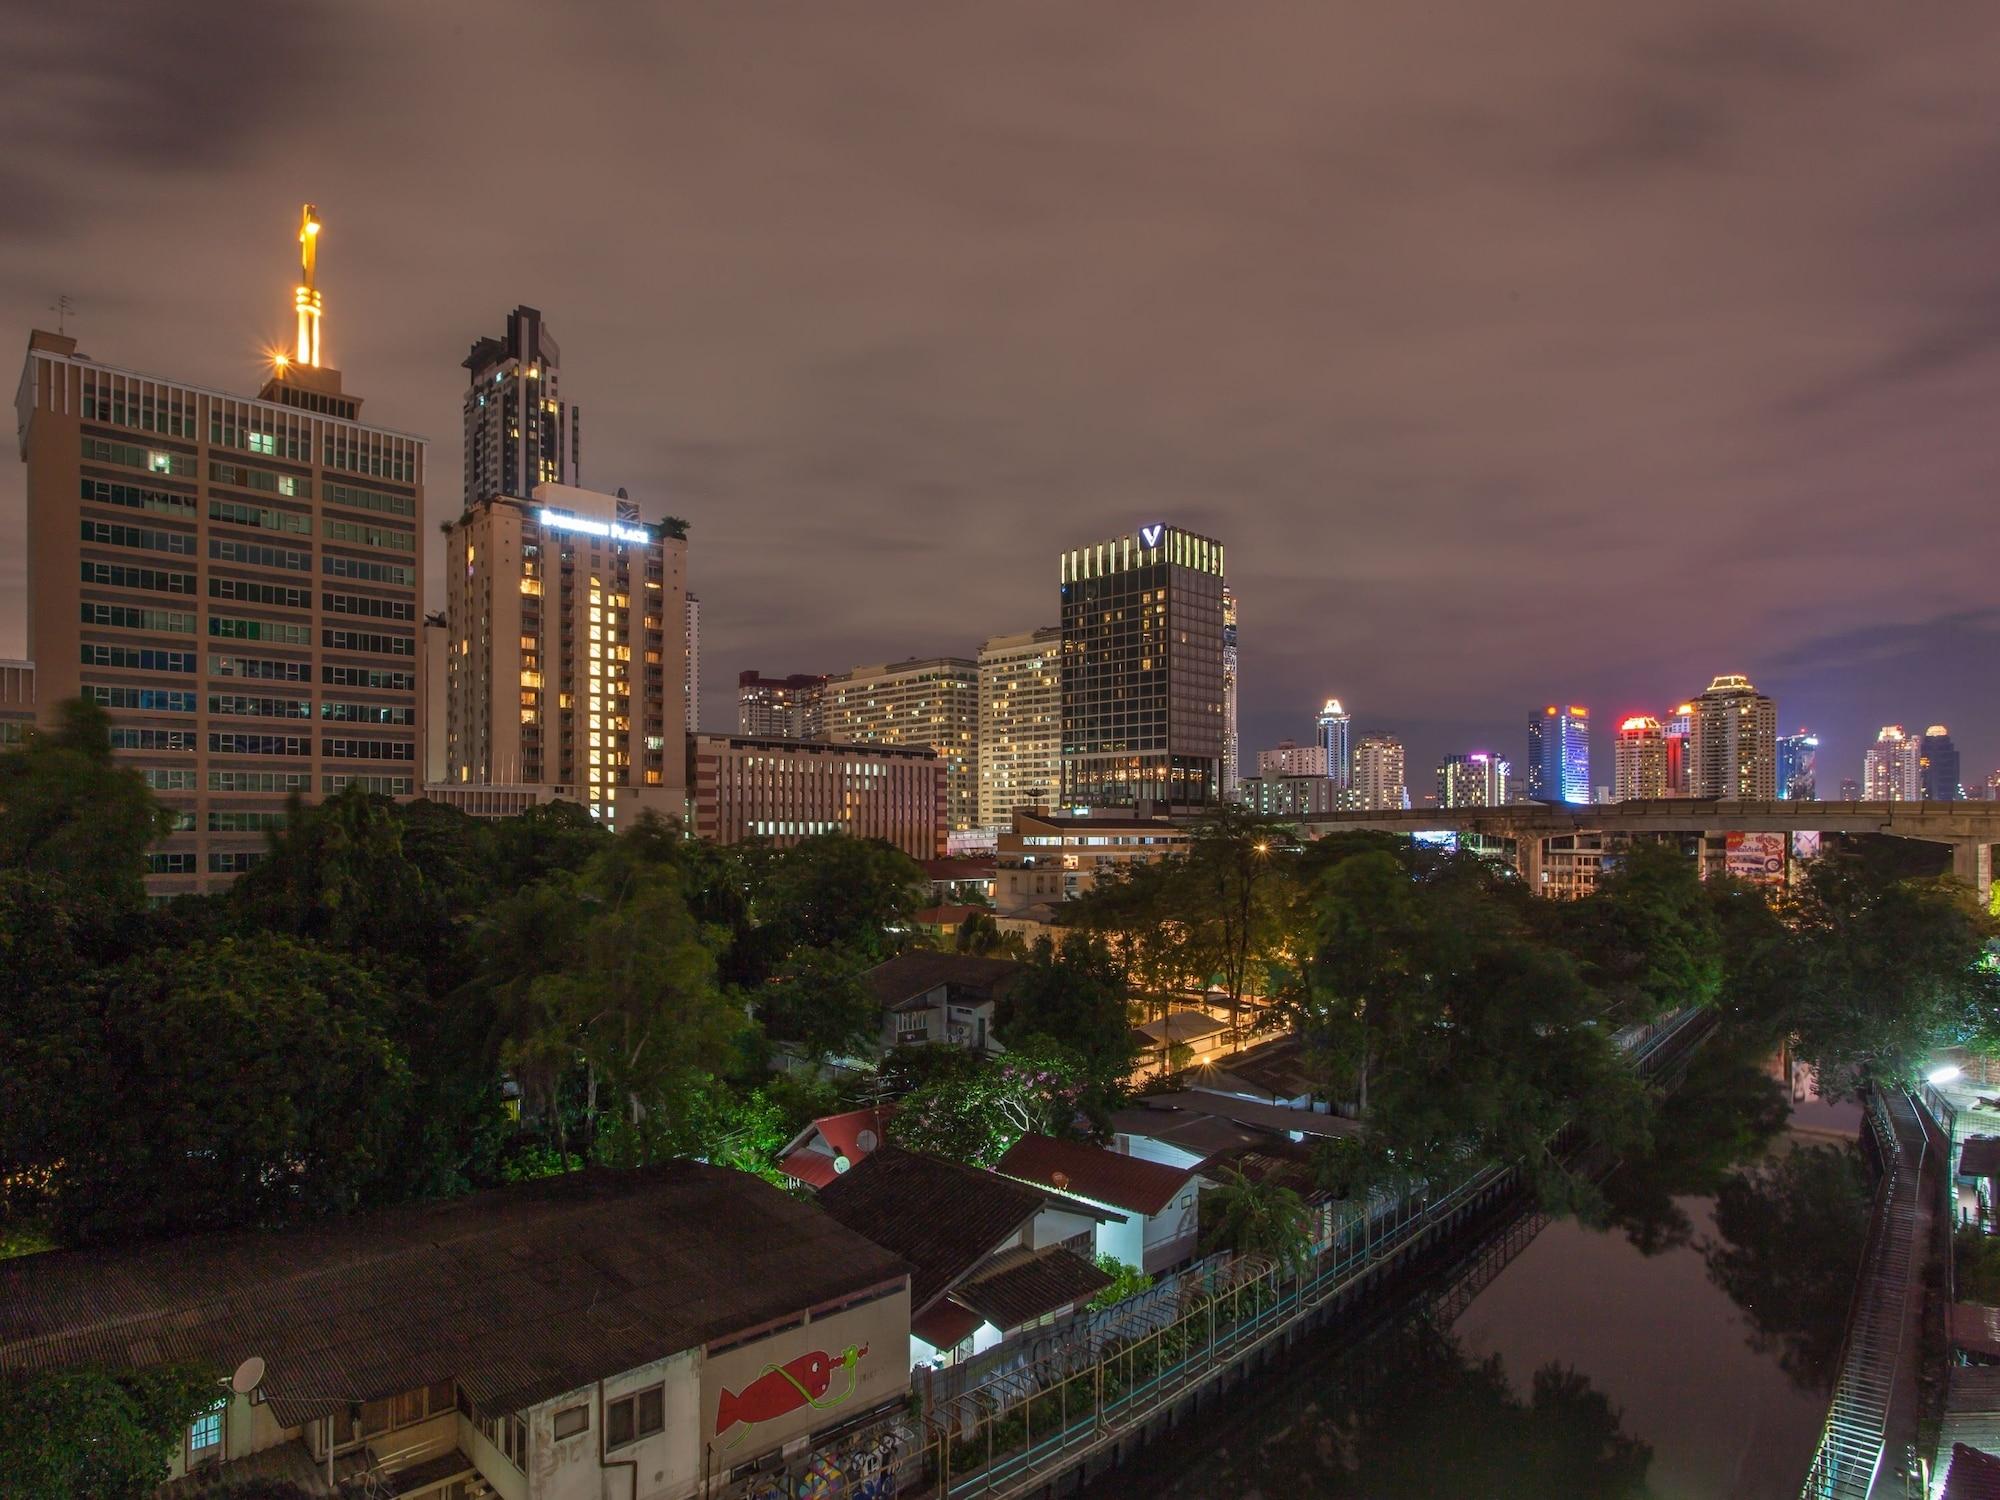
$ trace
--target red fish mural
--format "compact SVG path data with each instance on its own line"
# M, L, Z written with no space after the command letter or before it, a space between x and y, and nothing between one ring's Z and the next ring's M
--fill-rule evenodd
M835 1405L851 1396L855 1385L855 1366L868 1352L868 1345L850 1346L837 1357L822 1350L804 1354L781 1366L771 1365L739 1393L722 1389L718 1403L715 1433L719 1435L738 1423L747 1427L782 1417L805 1405L820 1408ZM830 1399L824 1399L837 1369L847 1372L846 1389Z

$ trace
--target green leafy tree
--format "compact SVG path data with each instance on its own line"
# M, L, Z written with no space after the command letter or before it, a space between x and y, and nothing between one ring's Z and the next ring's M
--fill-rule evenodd
M1703 1247L1710 1277L1744 1311L1752 1326L1751 1344L1761 1351L1776 1351L1781 1365L1800 1388L1821 1392L1832 1389L1849 1305L1872 1209L1867 1177L1856 1147L1796 1148L1754 1171L1736 1174L1722 1186L1715 1203L1715 1239Z
M1621 1020L1650 1021L1685 1007L1713 1005L1722 984L1723 964L1720 926L1693 859L1666 842L1635 842L1590 896L1576 902L1546 902L1540 911L1557 942L1575 956L1585 979L1604 997L1611 1015Z
M1225 1249L1240 1255L1264 1258L1287 1268L1302 1266L1311 1251L1312 1213L1296 1190L1267 1180L1253 1180L1236 1168L1222 1167L1218 1184L1202 1193L1200 1200L1201 1248L1204 1255Z
M399 997L369 970L335 953L285 937L264 936L142 957L104 973L77 992L34 1063L53 1071L31 1094L52 1116L33 1125L33 1138L46 1156L45 1192L52 1221L63 1239L75 1241L288 1220L347 1210L394 1195L410 1126L411 1083L407 1063L388 1032Z
M170 1456L188 1425L219 1398L218 1379L212 1372L176 1366L165 1370L109 1372L87 1369L0 1378L0 1479L8 1496L26 1500L73 1500L84 1495L99 1500L146 1500L168 1476Z
M1191 943L1214 970L1229 1001L1231 1031L1240 1031L1244 998L1254 976L1275 959L1286 943L1283 891L1290 878L1292 835L1283 824L1259 816L1236 803L1226 803L1211 811L1193 828L1180 876L1189 897L1185 913L1192 926Z
M785 962L777 978L756 995L767 1033L774 1039L796 1043L805 1056L814 1060L870 1054L878 1048L882 1024L881 1006L863 976L870 965L866 959L836 950L810 948L797 951Z
M891 1138L908 1148L982 1166L992 1166L1023 1136L1030 1133L1067 1135L1085 1092L1080 1059L1070 1050L1039 1040L996 1059L986 1061L967 1075L938 1077L903 1098L888 1129Z
M777 930L782 952L791 953L802 947L840 950L878 961L900 949L908 935L913 914L922 906L927 890L923 870L903 852L886 842L833 833L807 837L777 856L756 902L767 925Z
M30 731L21 749L0 754L0 868L58 880L89 901L124 911L144 903L145 849L172 829L172 815L155 799L139 772L113 762L108 714L94 702L74 698L57 705L55 727Z
M1019 934L1000 930L991 911L973 911L960 925L955 936L953 946L956 952L972 955L1020 958L1025 956L1025 947Z
M1045 937L1038 940L996 1007L996 1030L1011 1047L1039 1035L1081 1056L1088 1081L1111 1101L1136 1061L1137 1051L1132 1032L1126 973L1107 944L1091 932L1070 934L1060 948Z
M1099 1254L1094 1258L1098 1270L1113 1278L1110 1284L1090 1298L1089 1306L1093 1309L1109 1308L1138 1295L1151 1288L1154 1278L1138 1268L1107 1254Z

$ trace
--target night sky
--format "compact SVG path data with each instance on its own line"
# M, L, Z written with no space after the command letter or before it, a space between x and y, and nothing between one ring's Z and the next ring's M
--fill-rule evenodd
M432 437L432 520L458 504L460 359L520 301L544 310L583 420L583 482L691 520L690 580L704 602L705 725L734 728L733 677L974 650L984 637L1055 622L1057 551L1164 519L1221 537L1241 604L1244 751L1310 732L1311 709L1337 692L1365 729L1403 733L1418 797L1443 752L1486 746L1521 760L1529 709L1556 699L1589 704L1599 725L1593 781L1610 783L1609 729L1740 670L1825 738L1819 784L1831 796L1881 722L1951 723L1974 783L2000 762L1993 503L2000 472L2000 6L1603 5L829 5L190 4L13 6L0 114L0 326L16 355L64 291L85 351L106 362L236 390L258 385L258 350L287 338L298 203L320 205L327 352L374 421ZM0 655L23 649L17 543L0 546ZM22 474L0 469L0 537L20 536Z

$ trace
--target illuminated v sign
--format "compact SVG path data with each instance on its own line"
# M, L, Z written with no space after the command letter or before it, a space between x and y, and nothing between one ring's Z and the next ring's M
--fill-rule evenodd
M1157 546L1163 533L1164 528L1162 522L1140 527L1139 535L1143 546L1150 548Z

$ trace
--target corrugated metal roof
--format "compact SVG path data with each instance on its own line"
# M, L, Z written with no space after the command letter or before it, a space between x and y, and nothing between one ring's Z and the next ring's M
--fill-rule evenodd
M952 1289L950 1300L967 1308L1003 1332L1088 1298L1112 1282L1110 1276L1066 1249L1052 1246L1039 1251L1019 1250L999 1259L993 1267Z
M1941 1500L2000 1500L2000 1458L1960 1442L1953 1444Z
M278 1421L293 1426L341 1406L455 1378L485 1410L508 1413L593 1381L891 1280L907 1269L893 1253L748 1174L678 1160L624 1173L601 1168L434 1204L408 1205L285 1231L240 1231L130 1247L55 1252L0 1262L0 1369L32 1371L96 1364L123 1367L185 1362L227 1370L254 1353L268 1362L264 1389Z
M1008 1176L1024 1179L1143 1215L1158 1214L1185 1188L1192 1171L1113 1152L1084 1142L1064 1141L1040 1135L1027 1135L998 1161L997 1170Z
M950 953L919 951L899 955L864 972L862 978L882 1007L893 1007L945 985L972 999L996 999L1026 968L1017 961Z
M1283 1133L1295 1132L1314 1137L1336 1137L1360 1134L1364 1128L1359 1121L1322 1112L1248 1100L1198 1089L1183 1092L1145 1096L1143 1101L1148 1108L1179 1110L1209 1115L1255 1129Z

